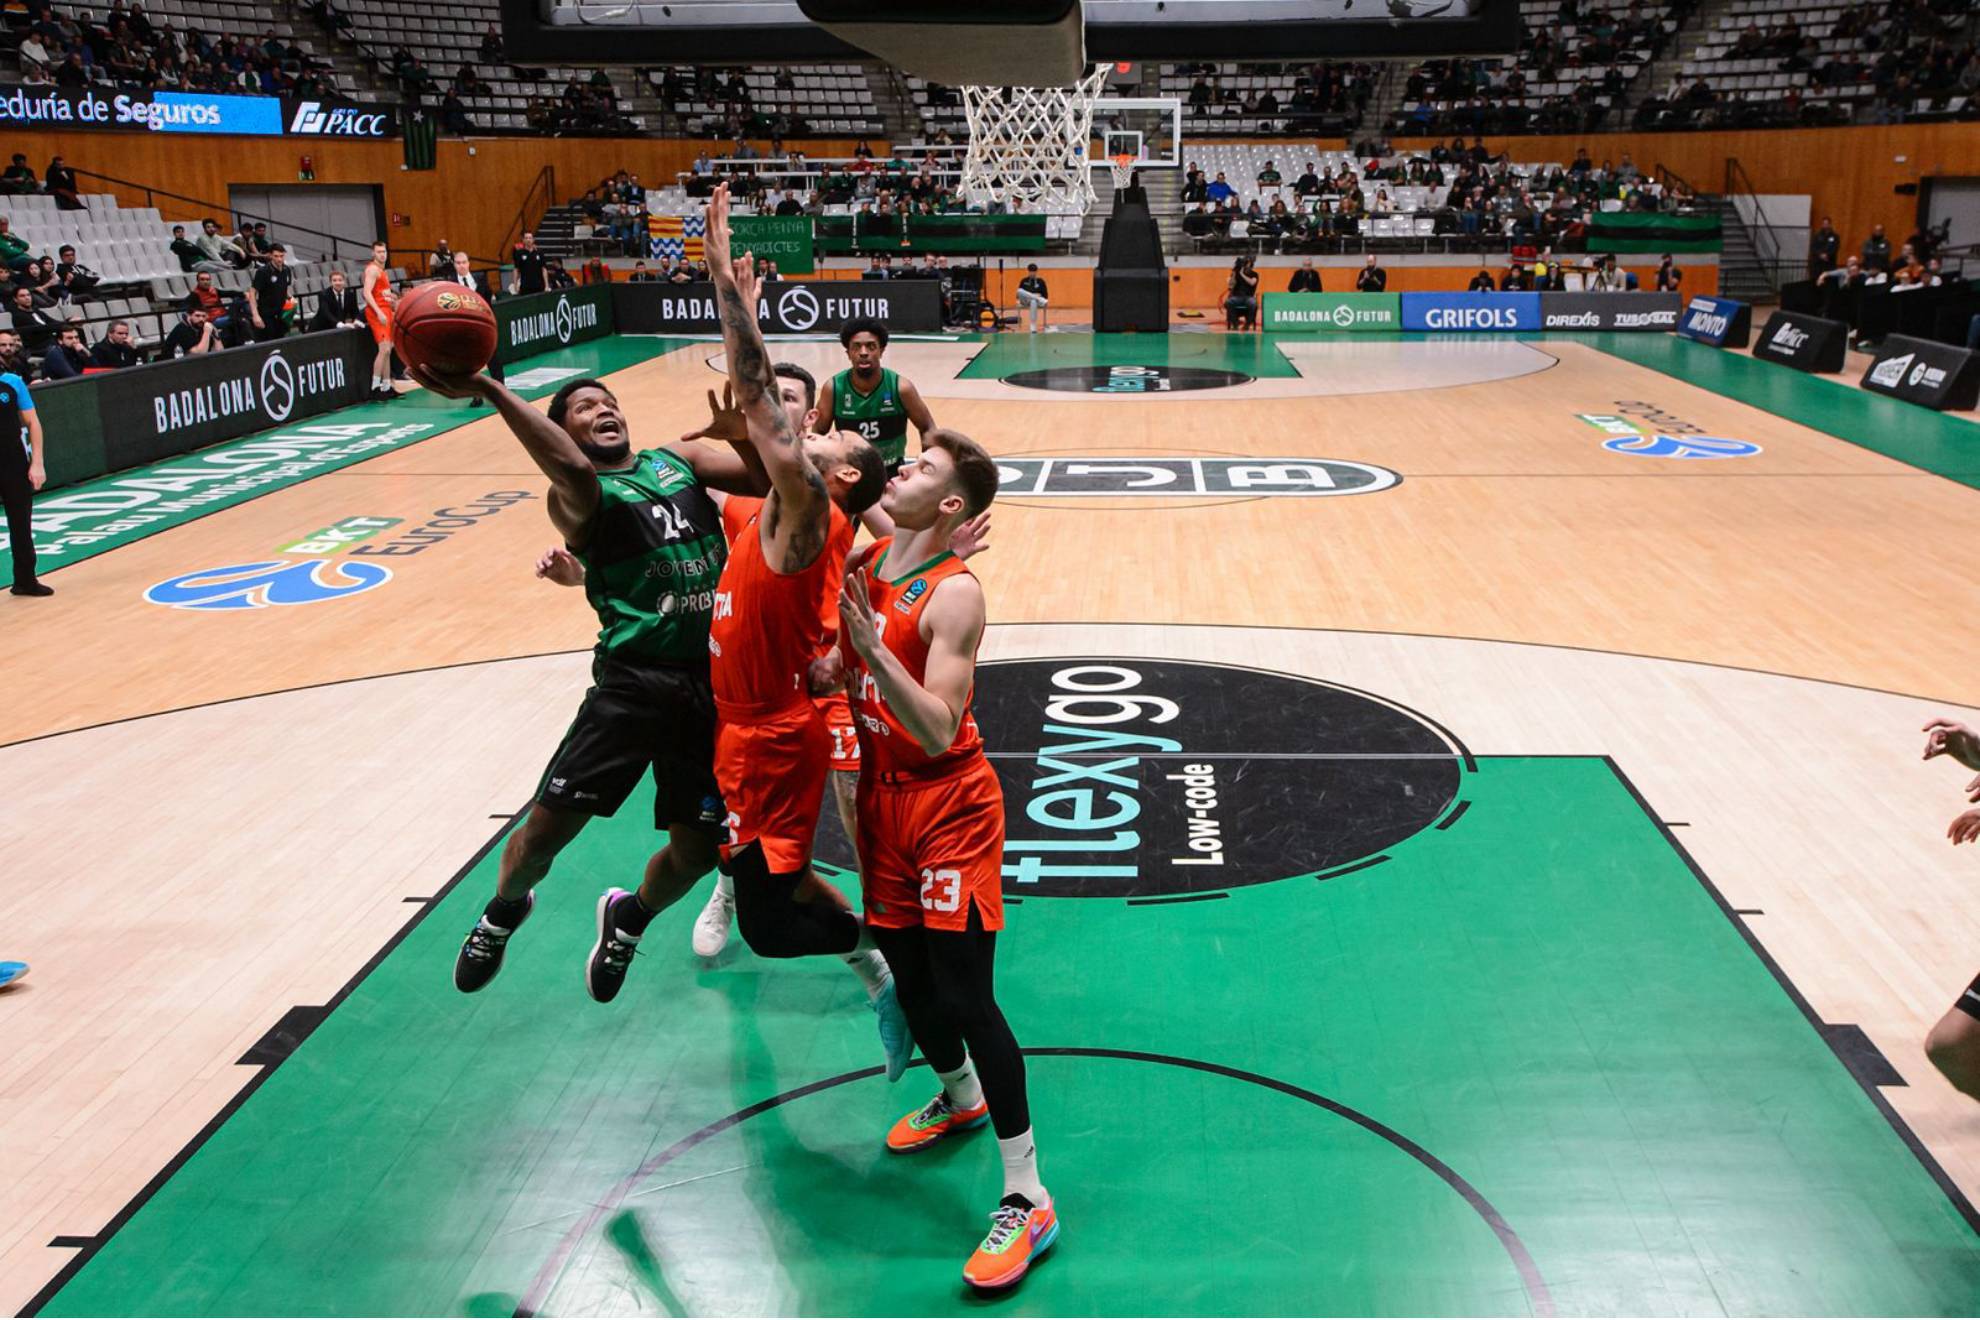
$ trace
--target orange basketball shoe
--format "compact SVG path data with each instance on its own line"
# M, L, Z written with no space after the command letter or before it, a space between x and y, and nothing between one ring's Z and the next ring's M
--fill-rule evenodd
M1060 1230L1052 1204L1036 1208L1020 1194L1007 1195L992 1215L993 1227L967 1263L963 1272L966 1281L978 1289L993 1290L1014 1286L1055 1242Z
M965 1110L956 1110L944 1090L919 1110L904 1117L893 1126L887 1137L887 1148L894 1153L908 1153L922 1149L950 1135L984 1126L988 1119L987 1102L980 1102L976 1107Z

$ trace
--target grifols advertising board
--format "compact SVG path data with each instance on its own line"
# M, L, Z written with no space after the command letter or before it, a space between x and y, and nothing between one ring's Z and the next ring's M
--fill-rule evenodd
M941 330L941 288L939 280L816 280L775 282L763 285L756 312L761 330L773 334L836 333L849 321L865 318L879 319L894 333L929 333ZM713 284L705 282L679 284L648 283L613 285L614 314L618 329L625 333L695 334L720 332L720 325Z
M101 378L96 390L108 470L118 470L364 401L369 391L369 366L375 347L366 331L347 329L290 337L279 341L123 370Z

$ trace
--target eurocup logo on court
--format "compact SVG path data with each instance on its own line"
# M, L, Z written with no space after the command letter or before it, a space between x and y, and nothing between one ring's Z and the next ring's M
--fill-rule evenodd
M820 307L817 297L807 288L798 284L786 290L779 300L778 308L779 318L788 329L801 331L810 329L819 319Z
M358 594L382 585L392 577L390 569L376 564L313 559L300 562L274 560L208 568L173 577L148 589L143 596L146 601L171 608L208 611L259 609L271 606L304 605Z
M266 360L261 368L259 390L263 406L272 421L279 423L288 417L294 405L296 392L293 368L278 351Z
M1762 447L1755 443L1734 439L1700 436L1676 436L1661 434L1649 434L1614 438L1604 442L1603 447L1616 452L1648 457L1683 459L1720 459L1748 457L1762 452Z

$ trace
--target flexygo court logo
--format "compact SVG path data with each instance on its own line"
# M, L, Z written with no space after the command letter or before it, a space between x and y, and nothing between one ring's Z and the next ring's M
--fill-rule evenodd
M1004 796L1006 829L1002 886L1009 897L1157 902L1220 895L1231 889L1363 869L1452 809L1465 772L1466 754L1430 720L1377 696L1309 678L1226 665L1160 659L1092 657L990 662L978 669L973 709ZM819 839L820 855L830 863L854 866L850 848L831 830Z

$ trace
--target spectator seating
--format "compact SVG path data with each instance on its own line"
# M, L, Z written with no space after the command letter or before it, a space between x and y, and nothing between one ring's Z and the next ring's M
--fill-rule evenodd
M171 223L186 223L190 236L200 233L198 220L165 221L156 208L124 209L108 194L84 194L84 211L58 210L54 199L43 194L0 197L0 214L8 215L11 228L29 242L32 255L54 255L62 244L75 245L81 263L97 271L107 286L178 272L179 262L169 251Z
M223 35L262 37L272 33L302 51L316 66L320 77L339 95L362 99L362 94L349 74L330 70L327 59L308 36L298 36L292 23L275 18L277 11L253 0L147 0L144 11L154 25L170 24L177 32L200 31L215 39ZM58 8L82 23L105 23L111 12L110 0L61 0ZM18 49L18 34L10 34L5 41L10 52ZM99 69L95 74L98 82L109 86L108 72Z
M774 121L781 116L788 128L801 121L812 136L866 136L884 133L884 123L874 108L866 70L856 63L809 65L788 70L789 87L779 87L779 72L769 68L739 68L747 98L734 103L728 92L731 70L717 70L715 95L699 93L695 66L658 66L641 71L663 108L678 116L688 134L726 136L728 107L737 103L746 122L753 115L762 121ZM774 122L759 122L751 137L769 136ZM670 100L662 90L671 86L681 94Z
M498 4L458 0L332 0L335 11L350 22L346 33L374 58L383 62L402 45L420 61L433 78L433 89L424 100L436 106L463 64L472 66L488 91L462 98L468 114L480 130L523 131L530 127L526 113L533 98L555 99L572 78L587 79L592 71L558 67L530 69L542 77L527 76L515 66L484 63L479 54L483 34L500 19ZM389 69L381 67L381 77L390 79Z

